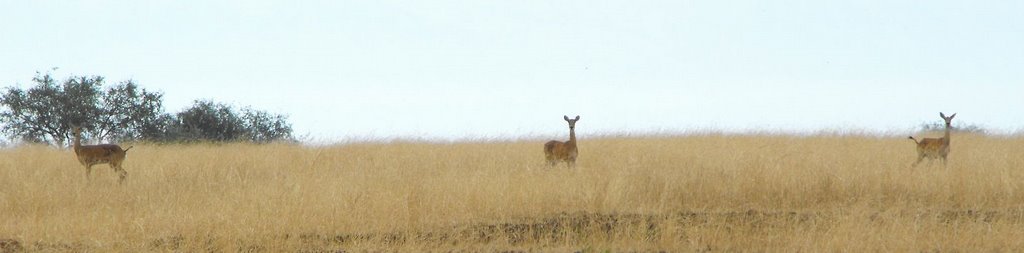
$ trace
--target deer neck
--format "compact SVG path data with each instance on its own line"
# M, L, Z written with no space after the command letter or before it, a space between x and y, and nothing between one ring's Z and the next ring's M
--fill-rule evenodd
M576 143L576 134L575 136L574 128L570 128L570 134L569 141L566 143L573 147L575 147Z
M947 126L946 126L943 138L943 143L948 144L950 141L950 134L951 126L947 124Z
M73 147L73 149L77 154L81 147L81 138L79 133L75 133L77 134L74 134Z

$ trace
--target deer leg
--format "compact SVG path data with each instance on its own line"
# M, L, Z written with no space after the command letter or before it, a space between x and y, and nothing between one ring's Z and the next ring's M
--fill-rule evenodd
M92 164L87 164L86 166L85 164L86 174L87 180L90 180L91 182L91 178Z
M924 158L924 155L921 155L919 154L918 158L915 163L913 163L912 167L916 167Z
M111 163L111 166L118 175L119 177L119 183L122 184L125 182L127 176L127 172L122 168L120 163Z
M126 178L128 173L125 170L121 169L118 171L119 177L119 182L120 184L124 184L126 182Z

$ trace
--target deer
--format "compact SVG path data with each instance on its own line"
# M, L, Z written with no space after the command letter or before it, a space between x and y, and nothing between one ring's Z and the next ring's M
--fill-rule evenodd
M952 128L951 123L952 119L957 115L954 113L948 117L941 112L940 113L940 117L942 117L945 122L945 132L943 138L924 138L919 141L912 136L907 137L916 143L916 148L918 155L917 161L913 165L914 168L925 158L933 159L940 158L945 166L947 162L947 158L950 148L950 132Z
M121 166L126 156L126 152L134 146L123 149L119 146L114 144L81 145L81 127L74 127L74 138L73 149L78 160L85 167L87 180L91 180L92 165L102 164L107 163L118 175L120 184L124 183L128 174Z
M569 141L564 142L553 140L547 142L544 146L545 157L550 166L554 166L561 161L567 162L567 166L570 168L575 168L575 164L578 153L576 136L574 131L576 122L581 118L577 115L574 119L570 119L567 115L563 115L564 120L568 122L569 130Z

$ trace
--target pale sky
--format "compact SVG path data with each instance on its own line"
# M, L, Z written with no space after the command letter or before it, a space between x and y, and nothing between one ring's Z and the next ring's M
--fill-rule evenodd
M582 116L576 128L581 138L603 134L721 130L728 131L788 131L847 130L909 134L922 123L941 121L937 112L959 113L955 121L980 125L999 131L1022 131L1024 121L1024 1L432 1L18 1L0 0L0 86L28 86L35 72L58 68L53 74L62 79L70 75L101 75L111 83L131 78L148 90L164 92L167 111L178 112L200 98L288 114L296 134L329 141L350 138L516 138L520 137L565 138L567 127L561 115Z

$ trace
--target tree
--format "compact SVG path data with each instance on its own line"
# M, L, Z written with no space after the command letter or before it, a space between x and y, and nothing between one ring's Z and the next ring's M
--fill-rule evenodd
M287 117L283 115L274 115L267 112L253 109L248 107L242 109L243 115L242 116L244 127L248 132L248 139L253 142L260 143L264 143L282 140L290 141L294 140L291 126L287 121Z
M49 143L64 146L71 137L71 128L76 126L84 128L85 135L112 141L154 139L161 135L165 124L161 122L163 111L161 93L148 91L139 87L132 80L124 81L103 91L104 78L100 76L72 76L60 84L48 73L44 74L38 73L32 80L35 85L26 90L15 87L8 87L0 101L0 105L3 109L0 113L0 120L6 123L1 130L6 134L26 141Z
M988 133L988 130L983 127L976 124L972 124L960 123L952 123L952 131L955 132L971 133L984 134ZM945 131L945 124L942 122L936 122L934 123L922 123L920 126L922 131L927 132L940 132Z
M49 143L64 146L71 137L71 129L76 126L84 129L84 137L117 142L137 140L168 141L249 141L263 143L281 140L293 140L291 127L286 116L273 114L247 107L238 112L232 106L198 99L191 107L174 115L163 112L163 93L146 91L132 80L126 80L103 90L104 77L73 76L59 84L49 73L37 73L33 80L34 85L26 90L16 87L7 87L0 98L0 132L23 141Z
M149 92L141 88L132 80L128 80L108 89L103 98L103 112L96 122L99 133L98 137L105 139L120 140L156 140L162 138L166 129L168 115L163 112L162 93L158 92Z
M235 113L231 107L227 105L205 100L198 100L194 102L193 106L177 114L172 127L173 132L169 134L174 139L188 141L196 141L200 140L211 141L233 141L240 140L245 133L242 121Z
M247 141L261 143L283 140L292 141L292 130L286 116L271 114L265 111L256 110L249 107L243 108L241 112L236 112L232 106L207 100L197 100L191 107L177 114L172 123L168 128L168 135L172 140L185 141Z
M48 142L63 146L70 137L72 126L80 126L87 129L93 128L93 119L98 118L102 111L99 105L100 87L104 79L98 76L88 77L71 77L59 85L48 72L46 75L38 73L32 80L37 85L25 91L15 87L8 87L0 100L0 106L4 107L0 115L0 120L6 123L1 130L8 135L32 142Z

